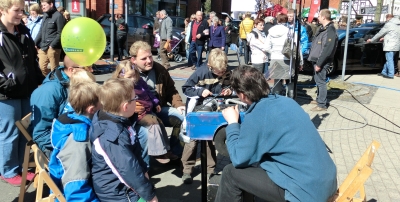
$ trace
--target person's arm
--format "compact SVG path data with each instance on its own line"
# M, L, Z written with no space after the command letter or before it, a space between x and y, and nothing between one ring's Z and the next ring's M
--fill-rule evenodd
M222 49L226 48L225 47L226 41L226 36L225 31L223 26L219 26L223 29L221 29L222 43Z
M167 71L166 80L165 82L164 80L165 88L167 89L166 92L166 96L167 102L168 102L173 106L171 107L177 108L183 106L185 106L182 101L182 99L177 90L176 91L175 83Z
M165 23L167 34L166 32L167 40L167 41L171 41L172 39L172 20L170 17L168 21L167 19Z
M265 48L266 52L270 53L271 55L272 51L272 44L271 35L268 35L266 41L266 46L265 44L266 47Z
M322 68L327 63L329 58L332 54L334 51L335 53L337 39L336 38L337 36L334 29L328 28L326 36L322 39L323 43L323 45L320 57L319 57L317 62L316 63L317 67Z
M381 38L387 34L390 30L390 24L388 23L387 22L384 26L374 37L369 40L368 41L368 42L372 42L380 40Z
M98 200L89 182L90 176L91 176L89 163L91 158L91 146L88 140L81 142L73 140L73 134L71 134L64 146L57 156L57 160L58 158L63 166L64 174L62 177L63 187L64 193L66 200L70 202L89 201L97 202Z
M50 47L54 48L55 47L59 44L61 47L61 34L63 27L64 29L65 23L65 19L62 15L58 17L56 21L57 28L56 35L54 39L50 44Z
M202 93L204 90L204 88L200 87L196 87L200 79L199 75L199 71L201 70L197 70L190 76L182 87L182 91L186 96L191 97L197 96L202 97Z
M53 119L58 117L60 110L59 108L63 101L62 95L54 89L42 89L46 87L41 86L35 90L32 94L30 101L32 109L32 114L31 123L30 127L33 127L33 134L32 132L33 139L39 146L41 150L52 148L50 140L50 134L52 126Z
M107 165L111 168L113 168L112 171L124 185L133 190L141 197L147 201L152 200L156 196L154 187L150 181L146 176L146 174L141 165L138 158L134 155L133 151L140 145L136 145L136 141L132 144L129 138L128 134L120 134L118 140L118 144L110 143L105 139L97 139L93 142L96 152L104 158ZM127 137L120 137L125 136Z
M17 85L16 81L14 79L12 74L7 75L2 71L0 71L0 90L5 93L9 92L13 90L17 90L15 88ZM3 63L0 63L1 70L6 68L3 66ZM3 67L1 67L2 65Z
M152 93L148 87L147 83L140 77L140 78L137 85L139 85L143 87L143 91L145 91L148 95L152 101L152 102L154 106L154 107L160 104L160 102L158 98Z

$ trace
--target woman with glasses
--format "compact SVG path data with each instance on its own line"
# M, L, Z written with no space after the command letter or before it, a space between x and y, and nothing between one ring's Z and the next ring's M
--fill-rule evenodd
M251 56L252 66L259 70L259 71L263 73L268 71L268 59L267 46L266 39L267 39L266 35L263 30L264 30L264 20L260 18L256 18L258 19L255 19L254 24L255 28L247 35L247 41L249 45L251 52Z

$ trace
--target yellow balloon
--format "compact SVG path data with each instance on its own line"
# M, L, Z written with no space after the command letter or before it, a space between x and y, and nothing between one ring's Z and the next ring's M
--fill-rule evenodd
M89 66L96 62L102 55L104 51L106 44L106 37L103 29L98 22L90 18L84 17L80 17L72 20L66 24L62 31L61 36L61 43L64 51L67 56L73 61L77 64L81 66Z

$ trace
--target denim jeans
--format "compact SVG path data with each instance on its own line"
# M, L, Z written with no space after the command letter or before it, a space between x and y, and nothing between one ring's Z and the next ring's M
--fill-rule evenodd
M398 51L388 51L386 52L385 53L386 63L384 65L383 69L381 73L382 74L389 77L394 77L394 54Z
M204 46L198 45L197 45L195 41L194 43L193 40L190 44L189 52L190 52L192 60L192 63L195 64L196 68L200 67L202 63L202 54ZM197 57L196 55L197 52Z
M148 136L148 129L145 127L138 124L136 124L135 127L134 127L138 137L140 143L141 149L142 157L144 161L147 165L147 168L151 167L150 166L150 159L148 153L148 148L147 144Z
M242 55L243 53L243 42L241 38L239 36L238 40L239 46L239 54Z
M173 130L170 139L170 144L171 152L177 156L181 156L183 151L183 147L179 139L180 127L184 119L184 115L181 114L176 108L172 107L162 107L160 112L155 114L162 120L162 121L165 127L173 127Z
M22 171L22 167L25 145L27 140L21 135L19 135L19 131L15 125L15 121L22 119L26 115L31 111L30 107L30 103L29 99L13 99L9 100L0 100L0 173L3 177L7 178L11 178L15 176Z
M250 60L250 49L248 45L247 46L247 41L246 39L242 39L243 43L244 51L244 58L245 64L249 64Z
M317 97L316 101L317 101L319 107L323 108L327 108L326 103L327 105L327 92L326 75L327 73L325 68L323 67L320 68L322 69L318 72L317 73L314 68L314 72L314 79L316 83L317 87ZM315 63L313 63L313 67L315 67Z
M234 168L232 164L230 164L224 167L220 185L217 192L215 202L223 202L227 201L232 202L242 202L242 192L245 191L256 196L261 199L268 201L285 202L285 197L284 199L285 192L282 188L275 184L269 177L266 171L259 167L255 167L239 168L241 169Z
M266 63L254 64L252 64L253 67L257 69L263 73L268 72L268 66L269 66L268 62L264 62Z
M225 44L225 49L224 50L227 56L228 56L228 52L230 47L230 44Z
M117 35L117 39L118 51L118 59L116 60L121 61L124 55L125 56L126 56L125 43L127 39L127 36L125 35Z

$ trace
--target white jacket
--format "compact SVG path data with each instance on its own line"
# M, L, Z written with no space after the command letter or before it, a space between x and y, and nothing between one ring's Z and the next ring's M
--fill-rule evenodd
M252 31L256 32L258 35L258 40L255 36L251 31L248 35L247 33L247 41L250 47L251 51L251 60L252 64L258 64L265 63L268 61L267 44L267 38L262 36L261 32L256 28L255 27Z
M290 60L287 58L281 53L286 39L289 31L289 28L282 24L279 24L274 26L269 29L269 34L268 34L266 43L267 45L267 52L270 53L270 59L273 60Z

